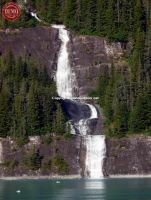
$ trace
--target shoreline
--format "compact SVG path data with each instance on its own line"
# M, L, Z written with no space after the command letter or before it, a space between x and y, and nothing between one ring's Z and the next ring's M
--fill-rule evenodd
M138 175L140 174L135 174L133 175L130 174L126 175L111 175L107 177L112 179L113 178L151 178L151 174L147 174L149 175L145 174L144 175L142 174Z
M0 180L11 180L9 181L14 180L56 180L58 179L63 180L68 179L66 180L75 179L81 179L81 176L79 175L71 175L61 176L57 175L51 176L29 176L23 175L25 176L16 176L12 177L14 176L6 177L0 177Z
M92 179L88 178L84 178L79 175L67 175L63 176L59 175L43 176L31 176L25 175L23 176L10 176L0 177L0 181L3 180L13 181L14 180L59 180L57 179L62 180L66 180L79 179L90 180L94 180ZM151 174L147 174L149 175L111 175L107 177L103 177L99 179L96 180L114 179L120 179L137 178L151 178ZM97 179L93 179L95 180Z

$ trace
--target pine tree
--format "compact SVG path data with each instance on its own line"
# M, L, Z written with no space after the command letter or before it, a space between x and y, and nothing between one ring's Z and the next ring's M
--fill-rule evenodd
M104 0L97 0L97 7L96 22L96 30L98 34L103 33L104 33L105 29L104 31L105 28L104 26L105 24L105 4Z
M7 88L6 87L4 88L3 86L3 89L0 94L0 136L3 137L7 136L8 134L10 122L10 116L8 104L9 100L9 92Z
M105 22L106 26L105 31L107 35L107 36L109 39L112 38L112 37L115 33L116 29L115 28L115 19L114 6L114 2L115 4L114 0L109 0L107 9L106 14L106 18Z
M14 73L15 69L14 71L15 67L15 61L14 56L11 50L9 50L9 51L6 58L6 63L7 73L11 74L9 75L14 75L15 71Z
M56 22L58 18L57 14L58 16L58 14L57 10L58 12L57 8L58 10L57 4L57 0L52 0L48 2L48 13L47 11L48 15L47 13L47 18L50 24L51 23L56 23Z
M96 8L96 0L89 0L87 7L86 23L86 28L87 26L88 33L91 33L96 31L96 11L97 13Z
M76 4L75 0L65 0L65 6L64 11L65 17L64 21L67 27L71 27L69 28L73 29L71 28L76 29L77 25L76 24L75 18Z
M65 119L64 114L61 107L59 103L57 103L57 108L55 114L55 119L56 133L62 134L65 133L65 127L66 127L65 123Z
M37 85L35 85L33 84L30 88L27 99L27 122L28 124L29 134L33 135L38 134L40 130L39 129L39 118L38 114L39 108L37 96Z
M133 25L134 29L134 33L137 31L143 31L144 29L144 24L145 18L144 14L145 16L144 9L142 3L142 1L140 0L135 0L136 3L134 9L134 16L133 21L134 19Z

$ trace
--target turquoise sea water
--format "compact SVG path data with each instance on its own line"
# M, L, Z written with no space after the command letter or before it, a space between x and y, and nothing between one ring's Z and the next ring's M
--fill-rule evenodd
M93 180L60 180L60 183L56 183L56 180L30 180L8 181L0 181L0 200L151 200L151 178L132 178L134 179L128 178L130 179L115 179ZM17 189L21 191L21 193L16 193Z

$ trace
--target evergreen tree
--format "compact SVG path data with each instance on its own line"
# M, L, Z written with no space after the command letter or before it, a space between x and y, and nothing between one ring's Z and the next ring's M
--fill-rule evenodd
M141 93L137 98L136 105L131 113L130 122L130 130L133 132L140 133L146 130L151 128L151 105L150 101L151 95L151 87L149 86L145 92L144 90L143 96Z
M104 28L105 22L105 1L103 0L97 0L97 6L96 10L97 8L96 21L96 31L99 35L99 33L103 33L104 35L105 30L105 26Z
M65 118L61 107L59 103L57 103L57 107L54 118L54 128L56 129L55 132L61 134L65 133L65 129L66 125L65 122Z
M0 106L1 104L0 109L0 133L1 137L6 136L7 136L9 129L9 117L10 119L9 112L8 103L9 95L7 89L3 89L3 90L0 94Z
M48 5L47 18L49 21L49 23L55 23L57 21L58 17L58 15L57 17L58 13L57 10L58 12L57 8L58 10L57 4L57 0L52 0L48 2Z
M71 28L76 29L75 13L76 8L76 4L75 0L65 0L65 5L64 12L65 16L64 21L65 19L64 23L65 21L66 26Z
M33 84L30 88L27 99L27 119L28 123L29 131L30 134L34 134L33 135L38 133L40 126L39 128L39 123L38 108L37 90L37 84L36 86L33 82Z
M106 20L105 26L106 24L106 29L105 27L106 33L108 38L111 39L115 32L116 31L115 26L115 20L114 5L114 0L109 0L107 9L106 14L106 18L105 22Z

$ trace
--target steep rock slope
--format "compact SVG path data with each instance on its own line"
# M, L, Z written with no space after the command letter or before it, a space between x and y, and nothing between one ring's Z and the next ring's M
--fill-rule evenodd
M96 89L97 81L98 76L107 72L111 66L112 62L116 63L116 67L125 67L125 65L121 65L119 61L121 60L123 55L124 55L124 46L120 43L110 43L110 44L104 39L100 37L94 36L76 36L72 35L71 37L72 39L69 48L70 48L71 56L71 61L73 68L74 72L75 71L78 84L78 92L79 96L88 96L88 95L91 91Z
M107 176L116 175L144 175L151 174L151 137L139 136L132 136L128 138L118 139L107 139L106 144L107 142L107 152L106 159L104 165L104 171Z
M22 57L29 56L34 58L32 59L37 59L40 63L46 65L49 70L52 76L53 75L57 53L60 45L60 43L58 39L58 32L56 29L40 27L34 27L36 28L13 29L1 30L0 33L0 54L2 55L6 55L8 51L12 51L15 57L22 56Z
M81 168L80 163L81 155L83 154L81 149L81 138L77 136L70 139L65 139L61 137L51 137L51 143L49 144L44 143L42 138L38 137L30 137L29 142L25 145L21 147L18 146L15 141L14 141L9 138L4 139L0 138L0 177L19 176L52 176L57 174L62 175L79 175L80 177L81 172ZM35 160L35 155L40 162L42 164L37 168L35 161L33 162L33 158ZM33 157L33 150L36 153Z
M119 43L108 44L105 39L99 37L89 36L79 36L71 35L71 42L69 45L70 57L72 68L75 71L77 80L78 87L77 94L80 96L88 96L89 93L96 88L97 78L100 74L104 75L110 68L113 61L117 69L127 69L127 65L120 61L123 61L123 56L125 52L125 46ZM39 60L40 63L44 63L48 68L51 76L53 76L56 68L57 54L60 46L60 42L58 39L58 31L50 28L36 27L38 28L32 28L16 30L12 30L0 31L0 54L4 55L11 49L16 57L19 56L25 56L27 55ZM151 174L151 165L150 161L151 155L151 141L149 137L145 137L135 137L120 139L106 139L107 147L107 154L104 165L104 171L105 175L130 174ZM77 174L81 173L80 168L82 168L82 174L83 170L85 153L85 149L80 140L80 145L79 143L79 138L74 137L72 140L66 141L56 141L57 145L56 151L66 159L70 167L70 171L69 174ZM19 161L24 152L26 147L21 148L16 151L10 141L2 139L0 146L0 162L3 163L3 162L14 158ZM17 168L14 170L8 168L1 165L0 176L11 176L27 174L28 175L36 175L51 174L53 171L43 171L33 172L29 170ZM51 156L51 152L53 148L52 144L48 146L43 145L39 143L40 144L36 144L36 148L40 149L42 155ZM100 134L100 125L98 125L96 129L98 134ZM100 118L100 123L102 123L102 118ZM77 148L77 142L79 146Z

